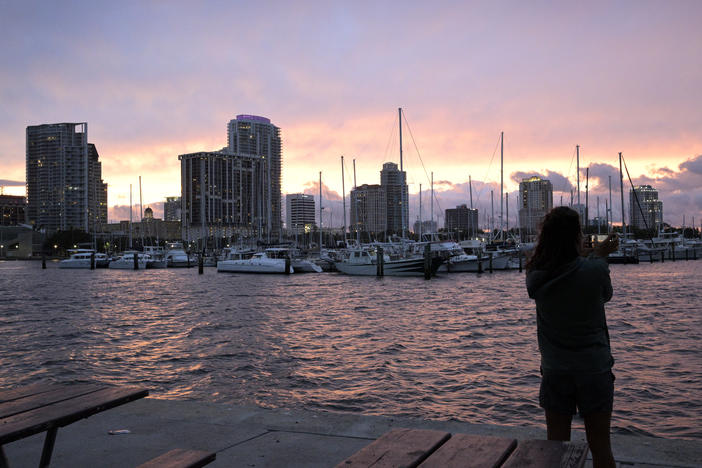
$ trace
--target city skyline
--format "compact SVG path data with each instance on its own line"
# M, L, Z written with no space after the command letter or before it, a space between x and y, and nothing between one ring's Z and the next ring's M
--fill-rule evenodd
M664 222L679 225L684 215L702 222L702 113L695 98L702 73L697 47L702 43L702 34L694 25L702 10L697 2L677 2L673 7L653 2L592 3L585 6L499 4L447 4L442 9L411 2L399 9L380 5L367 15L362 6L307 3L298 9L279 3L272 13L263 5L246 5L251 21L232 39L222 26L232 19L233 8L211 1L200 8L182 3L110 6L100 3L67 10L49 4L38 9L22 4L3 4L0 21L5 39L0 55L6 66L0 75L3 110L0 114L0 182L6 194L24 194L25 153L23 136L26 126L69 121L90 122L91 139L100 150L104 179L109 185L110 221L123 220L130 186L143 176L144 206L156 206L168 196L180 195L179 154L218 150L228 144L222 130L238 114L266 115L283 130L283 193L318 193L318 171L323 171L326 202L339 201L334 224L340 226L341 155L346 156L346 199L352 185L351 160L356 159L358 185L375 182L383 162L399 162L396 111L402 106L409 126L404 131L404 163L410 195L410 225L415 221L419 184L428 193L427 173L434 172L435 188L442 210L467 202L469 174L484 210L489 204L489 188L499 192L499 132L505 131L505 189L514 194L521 179L535 174L554 182L554 204L575 184L574 145L581 144L581 189L584 193L584 167L590 166L590 195L605 195L610 174L615 193L619 194L617 152L623 151L634 185L654 185L665 205ZM187 44L173 26L184 20L190 37ZM618 203L613 204L613 219L618 222Z

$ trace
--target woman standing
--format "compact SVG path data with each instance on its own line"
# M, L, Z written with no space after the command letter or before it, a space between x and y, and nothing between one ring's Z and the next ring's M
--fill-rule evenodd
M541 362L542 379L538 401L545 411L548 440L570 440L571 422L577 408L584 419L586 432L595 468L615 466L610 443L610 425L613 400L613 388L614 376L611 371L613 363L605 314L604 304L612 298L612 289L606 256L617 249L618 242L614 233L587 253L582 244L583 239L578 212L566 207L556 207L544 217L534 253L526 266L527 274L526 280L529 297L535 300L537 313L537 331Z

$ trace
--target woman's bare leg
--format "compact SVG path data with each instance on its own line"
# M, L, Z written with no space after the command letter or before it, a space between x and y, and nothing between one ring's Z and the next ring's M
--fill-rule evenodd
M547 426L547 436L548 440L570 441L572 416L547 410L545 411Z
M611 448L610 433L611 412L605 413L594 413L584 417L587 440L593 457L593 468L615 468L615 463Z

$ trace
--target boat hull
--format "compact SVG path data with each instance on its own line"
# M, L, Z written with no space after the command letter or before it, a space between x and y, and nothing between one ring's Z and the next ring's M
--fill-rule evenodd
M424 260L421 256L416 258L399 260L390 260L384 262L383 270L384 276L424 276ZM355 264L342 261L334 263L339 272L349 275L362 276L377 276L377 266L375 263L369 264ZM431 274L435 275L442 262L442 258L434 257L431 264Z
M270 262L260 263L247 260L222 260L217 263L217 272L245 273L268 274L285 274L285 261L277 262ZM290 266L290 273L294 273L294 267Z

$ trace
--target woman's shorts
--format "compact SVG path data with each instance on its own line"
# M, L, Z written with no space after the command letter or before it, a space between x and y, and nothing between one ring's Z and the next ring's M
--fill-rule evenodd
M539 395L539 403L541 407L549 411L568 415L576 414L576 406L579 411L580 415L584 416L595 413L610 413L613 407L614 375L611 371L598 374L559 374L543 373Z

